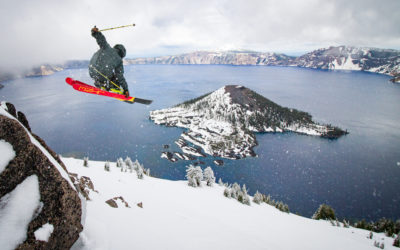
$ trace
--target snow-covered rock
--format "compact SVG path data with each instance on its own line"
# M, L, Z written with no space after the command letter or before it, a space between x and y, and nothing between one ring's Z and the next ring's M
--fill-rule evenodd
M250 156L256 156L252 148L257 145L256 137L253 132L279 132L290 131L309 135L313 135L331 138L336 138L346 133L339 128L323 125L319 125L312 121L312 117L307 113L292 109L284 108L278 105L254 92L242 86L232 85L227 85L211 93L189 101L168 109L157 110L150 112L150 119L157 124L187 128L187 132L182 133L181 137L176 143L185 153L194 155L201 156L201 152L186 144L190 143L202 148L204 152L210 155L233 159L238 159Z
M0 164L1 168L0 175L0 249L69 249L79 237L79 233L82 229L82 213L81 200L75 187L70 178L64 165L56 154L37 136L30 132L28 122L22 112L16 112L12 104L2 102L0 106ZM50 228L47 224L51 224L53 229Z

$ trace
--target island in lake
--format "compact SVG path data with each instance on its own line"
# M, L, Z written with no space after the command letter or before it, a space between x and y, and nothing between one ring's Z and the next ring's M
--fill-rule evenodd
M176 142L181 148L184 153L199 156L201 148L207 154L216 157L221 157L231 159L238 159L257 156L252 149L258 144L254 133L261 132L292 132L334 139L349 133L337 127L319 124L313 121L309 113L281 106L245 87L236 85L227 85L213 92L188 101L171 108L151 111L150 117L156 124L170 126L182 127L187 129Z

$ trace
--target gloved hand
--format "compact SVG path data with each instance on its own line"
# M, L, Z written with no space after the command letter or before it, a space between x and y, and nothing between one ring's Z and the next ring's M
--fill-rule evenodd
M92 34L98 32L99 32L99 30L95 25L91 30Z
M124 94L126 95L124 96L128 98L129 96L129 91L127 89Z

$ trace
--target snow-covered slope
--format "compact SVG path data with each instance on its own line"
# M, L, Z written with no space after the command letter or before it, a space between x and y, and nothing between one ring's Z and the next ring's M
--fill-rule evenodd
M381 234L374 234L374 239L368 239L369 232L364 230L332 226L330 222L314 220L283 212L265 203L259 205L251 202L250 206L242 204L233 199L229 199L223 196L224 187L215 184L212 188L203 183L202 187L195 188L188 186L187 181L170 181L146 176L142 179L138 179L134 171L121 172L121 168L117 168L115 163L111 163L109 172L104 170L105 162L89 161L89 167L83 167L83 161L71 158L62 158L69 172L73 172L81 176L88 176L92 181L96 191L89 194L91 200L87 202L87 213L85 225L75 249L194 249L242 249L272 249L279 250L283 249L326 250L335 249L364 250L368 249L375 250L374 241L384 242L386 249L396 249L391 246L394 240ZM131 207L127 207L122 202L118 201L118 208L111 207L105 202L111 198L121 196ZM142 208L136 204L142 203Z
M336 138L346 133L338 128L317 124L312 121L312 117L307 113L292 109L284 108L248 89L242 86L232 85L228 85L219 89L214 92L189 101L172 108L159 110L150 112L150 118L157 124L187 128L189 130L181 135L182 139L200 147L209 155L225 157L226 158L237 159L249 156L255 156L252 148L257 145L257 141L253 132L277 132L290 131L310 135L322 136L332 138Z

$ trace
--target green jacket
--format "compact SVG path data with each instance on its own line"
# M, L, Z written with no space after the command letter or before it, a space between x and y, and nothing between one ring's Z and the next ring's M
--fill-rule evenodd
M126 53L125 48L121 45L117 45L113 48L109 45L104 36L101 32L95 32L91 34L96 40L100 48L92 57L89 64L89 73L91 77L95 80L95 85L99 86L99 83L108 84L112 88L116 88L113 84L108 82L108 81L104 76L115 83L121 87L125 90L128 90L128 86L124 77L124 71L122 58L124 57Z

